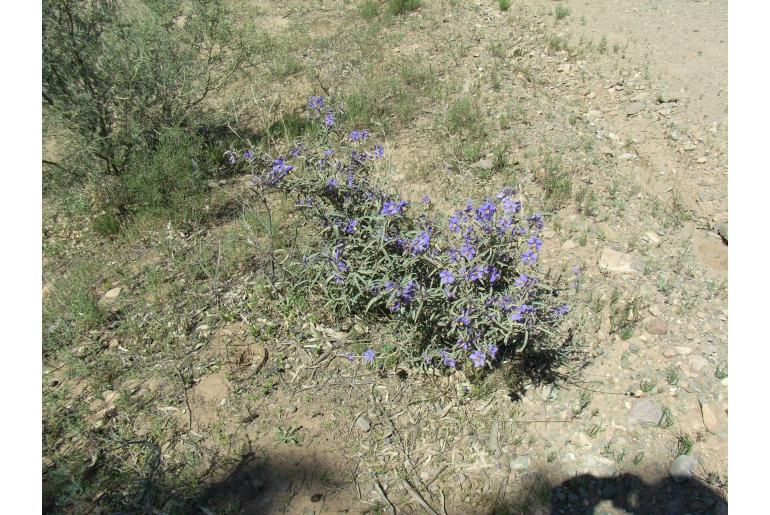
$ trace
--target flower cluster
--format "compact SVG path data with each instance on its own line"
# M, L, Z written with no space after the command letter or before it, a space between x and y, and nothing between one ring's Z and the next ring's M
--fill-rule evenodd
M472 200L443 219L434 215L434 208L428 196L413 204L377 185L370 172L375 160L385 153L379 144L367 152L361 147L370 134L358 128L347 135L336 133L324 119L334 112L323 97L309 97L308 113L329 130L320 132L322 140L292 147L288 160L280 156L262 170L255 167L255 183L279 189L294 198L298 209L319 226L318 252L305 257L301 267L309 282L324 291L334 307L346 314L370 312L408 324L417 332L423 361L451 368L462 366L481 368L492 366L502 358L534 345L570 311L536 273L543 243L540 234L544 225L542 215L524 216L520 199L510 187L478 202Z

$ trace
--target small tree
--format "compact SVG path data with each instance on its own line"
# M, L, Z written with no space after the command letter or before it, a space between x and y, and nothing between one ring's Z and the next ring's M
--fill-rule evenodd
M203 103L211 94L224 86L238 71L251 64L258 50L236 25L232 14L217 0L118 2L114 0L43 0L43 44L42 95L47 114L57 117L74 134L76 149L98 163L98 171L113 175L123 175L132 153L139 147L154 149L164 128L171 127L195 128L205 122Z

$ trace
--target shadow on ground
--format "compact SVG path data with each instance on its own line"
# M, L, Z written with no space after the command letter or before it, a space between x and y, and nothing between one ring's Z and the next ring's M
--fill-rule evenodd
M667 477L655 482L647 482L638 476L627 473L609 477L598 477L588 474L579 475L553 486L543 474L524 482L518 496L514 491L515 500L496 504L487 515L519 514L528 513L546 515L604 515L629 514L640 515L663 514L667 515L696 514L722 515L728 512L727 501L720 493L695 477L683 483L678 483Z

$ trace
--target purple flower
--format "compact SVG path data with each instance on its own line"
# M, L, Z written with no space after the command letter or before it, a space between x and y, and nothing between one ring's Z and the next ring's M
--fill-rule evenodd
M329 148L323 151L323 154L325 157L329 157L333 155L334 153L333 149Z
M520 305L520 310L522 314L531 314L535 313L536 309L534 306L525 304Z
M496 210L496 206L491 201L484 201L476 210L476 214L477 220L482 221L488 221L492 219Z
M523 317L520 307L516 307L510 314L509 316L510 320L515 321L521 321Z
M519 211L521 206L520 202L516 201L510 197L506 197L502 199L502 205L503 209L506 214L514 214Z
M355 358L353 354L352 353L348 353L346 357L347 360L352 362L354 359Z
M431 201L430 197L426 194L424 194L421 199L421 203L425 205L427 205L431 203Z
M469 280L476 282L483 280L485 273L486 267L481 265L477 265L472 268L469 274Z
M254 156L253 152L250 150L248 150L244 152L243 157L248 160L252 160Z
M300 156L301 155L304 148L304 145L300 144L298 144L289 151L289 155L296 158Z
M334 113L330 110L328 110L324 118L324 123L328 129L334 125L335 121Z
M318 111L324 106L325 102L324 97L320 96L310 96L308 100L308 108Z
M537 253L538 252L539 252L541 248L542 244L542 240L536 236L532 236L528 241L528 245L535 247Z
M530 250L528 250L523 253L522 252L521 259L522 263L526 264L533 265L537 262L538 257L536 253L535 253Z
M452 215L449 218L449 223L448 223L450 231L455 232L460 232L461 228L460 225L461 223L460 218L457 213Z
M515 281L515 285L520 288L523 287L531 285L532 283L528 275L524 273L521 273Z
M235 153L231 152L226 152L227 157L228 155L227 160L230 165L234 165L236 163L237 159Z
M354 219L351 219L347 224L344 230L346 233L350 234L354 233L356 228L358 224L358 221Z
M473 259L476 254L476 250L470 243L466 241L460 248L460 254L464 257L469 261Z
M472 200L468 199L470 200L467 200L465 209L463 210L467 213L469 213L473 211L474 210L474 206Z
M575 276L580 277L582 273L581 269L577 266L574 266L572 269L573 274L575 274Z
M353 141L357 142L364 141L368 138L368 131L366 130L358 131L360 130L353 130L350 134L350 140Z
M368 363L373 363L373 362L375 358L375 351L370 348L364 352L362 356L364 360Z
M530 222L530 225L535 227L539 230L543 228L544 224L543 222L542 215L538 213L531 216L526 219Z
M382 158L384 155L384 148L380 145L375 145L374 150L374 156L377 158Z
M281 156L273 161L273 163L270 175L270 182L278 182L291 172L294 168L294 166L286 163Z
M503 199L507 197L513 193L514 191L511 187L507 187L497 193L496 198L499 199Z
M381 213L383 215L390 216L395 215L401 212L403 208L409 204L405 201L398 201L392 200L390 201L386 201L383 205Z
M487 349L490 356L490 358L494 360L498 351L498 346L494 344L490 344Z
M501 273L499 269L493 265L491 265L487 268L487 272L489 273L489 279L490 283L494 283L501 278Z
M426 365L430 365L433 359L433 357L428 354L427 351L424 351L422 355L422 358L424 362Z
M440 274L440 285L443 286L448 285L454 283L455 278L451 271L446 269L440 271L439 276Z
M470 324L469 313L470 315L470 309L466 306L456 320L457 325L464 327L468 327Z
M447 367L454 368L456 367L456 360L446 351L442 349L440 352L440 356L442 359L443 364Z
M457 249L451 247L447 249L447 254L449 258L450 263L456 263L458 260L458 253Z
M331 178L327 180L326 185L326 186L329 191L333 191L337 189L339 185L338 180L335 178Z
M470 356L475 368L479 368L483 367L486 361L486 354L482 351L476 349Z
M411 245L411 251L412 255L416 255L420 254L424 252L429 248L430 244L430 234L426 231L422 231L412 240Z
M468 340L461 337L458 337L456 345L457 347L461 348L466 351L468 350L471 342Z
M570 310L569 306L566 304L562 304L564 305L557 306L553 308L553 313L557 316L562 316L567 314Z

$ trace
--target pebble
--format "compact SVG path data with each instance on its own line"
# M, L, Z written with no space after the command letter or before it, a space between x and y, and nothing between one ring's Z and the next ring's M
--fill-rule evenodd
M709 361L704 357L700 355L693 355L689 362L689 367L694 373L698 373L709 365Z
M715 228L717 232L724 240L726 243L728 240L728 224L726 223L720 223L722 224L717 224Z
M355 424L356 428L363 432L369 432L371 429L371 422L366 416L362 415L356 419Z
M634 102L628 106L625 110L625 114L628 116L632 116L637 114L645 109L645 102Z
M618 158L620 160L630 160L635 159L637 158L636 154L628 152L619 155Z
M646 327L646 331L651 334L658 335L665 335L668 331L668 326L666 321L660 316L657 316L648 323Z
M122 288L120 287L116 287L106 292L104 296L104 300L108 301L115 300L120 294L122 290Z
M673 461L669 469L669 474L674 481L678 483L682 483L690 479L693 475L693 470L698 463L698 459L690 455L681 455Z
M714 434L721 434L724 430L724 426L718 415L724 413L717 404L704 402L699 399L703 423L708 431Z
M656 305L651 305L648 309L650 313L654 316L660 316L663 312L662 308L660 306Z
M120 393L111 390L107 390L102 393L102 397L106 404L111 407L120 397Z
M293 405L290 405L286 407L285 410L287 413L292 414L296 412L297 411L297 407Z
M474 166L478 168L480 168L484 170L492 170L493 168L493 161L490 159L482 159L478 161L472 166Z
M567 239L562 245L562 249L566 250L570 250L575 248L579 245L574 241L570 239Z
M647 241L653 245L657 246L661 243L661 239L660 238L656 233L652 231L649 231L645 233L645 238Z
M641 274L644 269L644 264L637 256L616 251L605 246L600 256L599 265L600 269L610 272L623 274L627 273L634 274Z
M628 414L627 421L629 426L637 424L657 424L660 420L662 416L662 409L650 400L645 398L634 403Z

